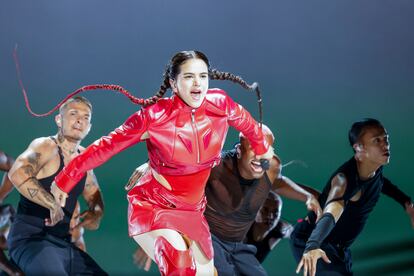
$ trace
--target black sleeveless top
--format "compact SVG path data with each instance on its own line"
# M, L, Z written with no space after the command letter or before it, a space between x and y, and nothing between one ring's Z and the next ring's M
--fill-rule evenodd
M68 198L67 198L65 207L63 208L64 216L63 220L52 227L45 226L44 219L50 217L50 210L39 205L20 195L16 219L11 228L9 236L10 242L12 245L14 240L19 240L29 238L47 233L66 240L70 241L70 235L69 233L70 223L79 195L83 192L86 179L86 175L75 187L69 194ZM38 179L39 182L46 191L50 192L50 187L55 177L64 167L64 158L60 147L58 145L58 149L60 160L60 165L58 170L52 175L46 178ZM56 141L51 137L56 142Z
M335 171L335 172L330 178L319 198L319 201L322 208L325 207L327 198L330 190L333 177L339 173L343 173L347 180L347 186L343 196L333 200L344 200L345 203L343 212L332 231L324 241L343 247L349 247L354 241L363 229L365 225L369 215L377 203L384 183L384 178L382 173L383 169L381 166L375 173L375 176L367 180L361 180L358 174L356 160L352 158ZM361 196L356 202L349 200L359 191L361 191ZM316 217L314 213L310 212L308 215L312 225L314 224Z
M212 170L206 186L205 192L207 199L207 207L204 214L209 224L211 233L225 241L238 242L242 242L255 219L258 211L267 198L272 185L266 173L260 179L246 180L240 175L237 164L236 150L222 152L222 159L219 165Z

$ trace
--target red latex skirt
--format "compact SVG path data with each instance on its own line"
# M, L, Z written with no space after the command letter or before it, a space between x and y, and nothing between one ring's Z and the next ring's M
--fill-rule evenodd
M186 235L192 240L196 241L208 259L213 259L213 248L208 224L203 214L206 206L206 199L203 193L200 200L194 203L185 202L181 196L174 194L174 184L171 192L158 182L157 182L150 172L140 179L139 184L129 191L127 197L129 202L128 211L128 216L129 236L133 236L159 229L171 229ZM200 178L195 175L186 181L187 185L196 185L200 188L204 189L205 183L199 182ZM172 184L174 176L168 176L168 182ZM209 172L207 170L207 178Z

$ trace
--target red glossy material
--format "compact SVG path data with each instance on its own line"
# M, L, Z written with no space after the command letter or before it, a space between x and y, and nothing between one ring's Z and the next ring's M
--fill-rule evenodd
M220 161L220 152L224 144L228 127L231 126L242 132L249 140L256 154L263 154L267 151L268 146L258 125L247 111L228 97L224 91L217 89L209 89L205 99L199 108L193 109L176 96L159 100L156 104L143 108L128 118L126 122L108 135L96 141L91 145L80 155L72 160L55 179L57 186L62 190L68 193L84 175L88 171L102 164L121 151L141 141L141 137L145 132L149 132L149 139L146 140L151 167L161 174L166 175L181 175L192 174L208 168L211 168Z
M155 252L154 257L159 269L162 276L196 276L196 267L192 252L190 249L182 251L174 248L165 238L160 236L157 239L155 243Z
M190 239L198 243L200 247L208 259L213 258L213 248L208 224L203 214L206 206L206 199L204 195L195 203L186 203L181 197L174 194L174 190L170 191L156 181L153 177L150 170L140 180L136 186L128 192L128 223L129 235L133 236L159 229L171 229L187 235ZM194 180L199 174L195 174L188 177ZM205 183L201 183L201 187L205 187Z

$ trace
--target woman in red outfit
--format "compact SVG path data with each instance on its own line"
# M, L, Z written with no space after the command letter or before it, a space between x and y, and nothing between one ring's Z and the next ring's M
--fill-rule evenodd
M257 123L243 107L233 101L222 89L208 89L210 79L227 79L238 83L247 88L249 87L242 79L231 74L210 70L208 59L203 53L196 51L184 51L176 54L172 59L165 72L163 85L154 100L155 104L147 105L127 119L125 123L106 136L94 142L80 155L69 163L55 179L52 191L55 197L63 206L68 193L83 176L85 172L102 164L119 152L141 141L145 141L148 149L150 169L137 185L128 193L129 207L128 213L129 233L151 258L157 263L162 275L210 275L214 275L213 252L209 228L203 214L206 203L204 192L205 185L211 169L220 161L220 154L229 125L233 127L244 134L249 140L258 159L264 158L270 160L273 155L273 149L267 144ZM173 92L173 97L160 99L169 87Z

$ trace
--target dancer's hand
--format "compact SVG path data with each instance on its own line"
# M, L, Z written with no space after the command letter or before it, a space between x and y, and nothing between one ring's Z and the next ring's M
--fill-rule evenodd
M80 222L72 228L74 230L78 228L83 227L89 230L95 230L99 228L100 222L102 215L102 211L88 210L86 210L79 215L74 218L76 220Z
M45 218L45 225L50 227L55 225L64 218L64 213L62 207L58 204L60 203L56 202L55 203L52 208L48 209L50 210L50 218Z
M312 211L316 214L317 218L316 217L316 222L319 221L320 217L321 217L323 212L320 205L318 200L312 195L310 196L309 196L306 202L307 209L310 211Z
M64 207L66 203L66 200L68 196L68 194L60 189L55 182L54 180L52 184L51 183L50 191L53 196L54 196L55 200L59 203L61 207Z
M303 254L302 258L296 270L296 274L297 272L298 274L303 266L304 276L310 275L308 276L315 276L316 272L316 265L319 258L321 258L327 263L331 263L325 252L321 249L314 249L314 250L307 251L309 252Z
M144 251L141 247L140 248L139 246L133 255L134 263L140 268L144 269L145 271L149 271L150 269L152 260L151 259Z
M150 168L148 163L144 163L135 169L128 182L125 186L124 188L128 191L134 187L134 186L139 180L148 170Z
M414 229L414 203L412 202L409 202L405 203L405 209L408 216L410 217L411 221L412 228Z

